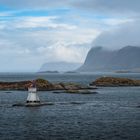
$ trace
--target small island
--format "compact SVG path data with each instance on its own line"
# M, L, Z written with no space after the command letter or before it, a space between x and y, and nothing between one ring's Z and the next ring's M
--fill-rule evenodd
M140 80L137 80L125 78L111 77L102 77L100 78L99 78L94 81L89 85L93 86L106 87L112 87L127 86L140 86Z
M52 93L74 93L83 94L87 94L96 93L94 92L89 90L94 89L96 88L94 88L89 86L77 84L78 83L52 83L46 80L42 79L37 79L35 80L36 82L36 86L38 91L55 91ZM8 91L13 90L20 90L27 91L29 86L31 85L32 81L18 81L16 82L0 82L0 90L4 90Z
M58 71L41 71L37 73L47 73L52 74L50 73L55 74L56 73L57 74L60 72Z
M67 73L70 74L68 73L73 74L77 74L79 72L73 71L68 71L64 72Z

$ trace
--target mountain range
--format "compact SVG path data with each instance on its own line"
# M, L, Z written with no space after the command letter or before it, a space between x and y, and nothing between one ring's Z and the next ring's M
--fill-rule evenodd
M81 63L74 63L66 62L60 61L62 62L52 62L44 63L41 67L39 71L40 72L57 71L62 72L73 71L77 69L81 66Z
M140 71L140 47L134 46L127 46L117 50L109 50L105 49L102 47L97 47L91 48L91 49L88 53L88 54L84 63L81 67L77 69L77 71L84 72L104 71L108 71L131 70L135 70L139 69Z

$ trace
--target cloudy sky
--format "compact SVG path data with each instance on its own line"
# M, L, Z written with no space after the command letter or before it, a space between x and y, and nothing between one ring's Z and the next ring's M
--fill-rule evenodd
M113 49L117 49L127 45L140 45L140 0L58 0L0 0L0 72L17 71L37 71L43 63L48 62L60 61L73 62L78 62L83 63L87 53L91 47L101 45L107 48Z

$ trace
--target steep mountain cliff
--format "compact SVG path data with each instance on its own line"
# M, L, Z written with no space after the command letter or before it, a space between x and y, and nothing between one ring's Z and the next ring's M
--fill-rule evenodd
M103 47L96 47L91 49L88 54L84 63L78 70L79 71L87 72L98 71L122 70L131 70L140 69L140 47L131 46L127 46L119 50L115 50L113 51L104 49Z

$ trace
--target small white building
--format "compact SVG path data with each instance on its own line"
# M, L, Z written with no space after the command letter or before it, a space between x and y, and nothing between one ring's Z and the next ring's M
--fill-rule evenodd
M40 104L40 100L38 95L37 94L37 88L35 87L29 87L28 90L28 95L26 103L29 107L30 106L39 105Z

